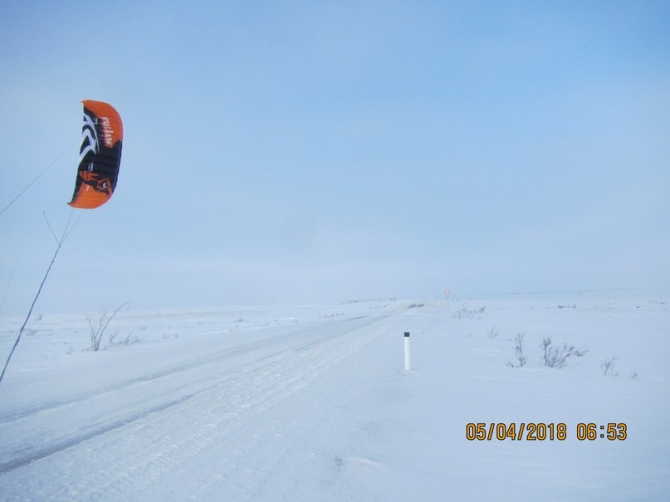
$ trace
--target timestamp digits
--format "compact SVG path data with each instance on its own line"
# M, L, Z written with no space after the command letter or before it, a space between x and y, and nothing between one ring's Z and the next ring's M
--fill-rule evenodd
M467 423L466 428L466 439L470 441L488 441L495 440L502 441L506 440L519 441L538 441L553 440L564 441L568 436L568 426L564 423L521 423ZM609 423L605 425L600 425L593 423L578 423L576 429L576 438L580 441L594 441L598 439L617 440L621 441L627 439L627 426L623 423Z
M578 423L576 432L578 440L583 441L593 441L597 439L606 439L611 441L627 439L627 425L624 423L608 423L607 426L603 425L598 425L594 423Z

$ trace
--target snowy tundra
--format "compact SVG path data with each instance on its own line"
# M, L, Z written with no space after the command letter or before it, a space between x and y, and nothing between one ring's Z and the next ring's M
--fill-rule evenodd
M38 316L30 322L0 388L0 500L13 501L416 501L668 501L670 492L670 294L636 292L515 295L403 301L367 301L330 304L141 311L124 308L110 321L98 352L91 350L90 327L85 314ZM4 362L23 319L0 318L0 348ZM411 334L411 370L404 370L404 331Z

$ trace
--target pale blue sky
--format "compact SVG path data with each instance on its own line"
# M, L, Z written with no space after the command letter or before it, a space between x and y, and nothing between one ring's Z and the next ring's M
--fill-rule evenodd
M382 1L24 2L0 1L0 135L0 207L4 205L55 159L59 159L0 219L0 297L3 314L26 312L56 246L42 215L44 210L55 229L62 229L69 216L77 162L83 99L107 100L121 112L126 132L118 189L108 205L83 215L63 248L36 310L41 311L82 311L129 302L131 306L197 306L251 303L437 296L448 286L455 294L669 287L670 275L670 3L666 1Z

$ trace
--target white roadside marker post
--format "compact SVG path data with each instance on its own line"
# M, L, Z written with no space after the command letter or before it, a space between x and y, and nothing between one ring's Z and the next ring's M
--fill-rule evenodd
M405 369L406 371L410 371L410 333L405 331L404 336L404 357Z

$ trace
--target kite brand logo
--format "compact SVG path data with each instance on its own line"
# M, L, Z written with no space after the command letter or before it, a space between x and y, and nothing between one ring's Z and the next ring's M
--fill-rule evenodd
M105 145L106 147L111 148L113 147L113 136L114 132L112 128L111 123L108 117L102 117L101 122L102 120L102 128Z

